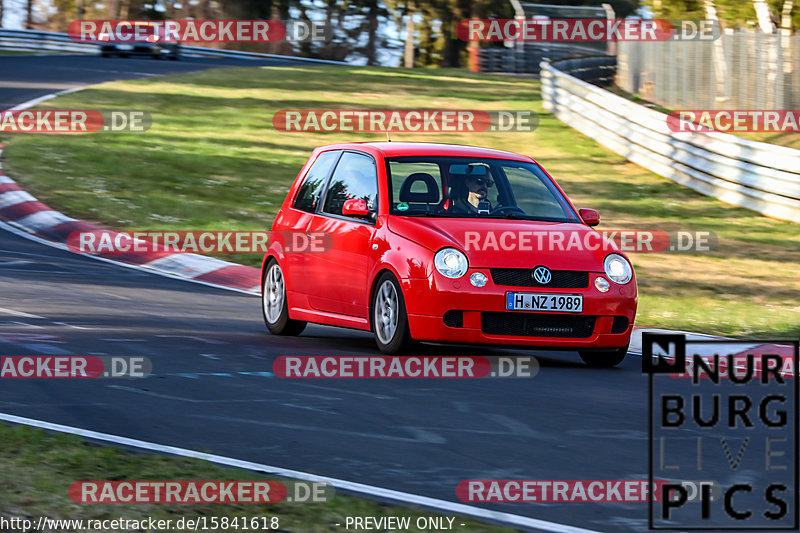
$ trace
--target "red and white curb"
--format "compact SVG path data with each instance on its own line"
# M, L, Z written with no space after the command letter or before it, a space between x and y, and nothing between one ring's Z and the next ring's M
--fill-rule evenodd
M195 254L157 251L144 253L110 254L86 254L92 257L125 264L168 276L181 278L212 286L226 288L253 294L260 294L260 269L237 264L206 256ZM85 231L100 231L105 229L73 218L52 209L18 186L13 180L2 173L2 159L3 145L0 145L0 219L7 221L9 225L29 235L37 237L60 248L66 249L67 238L72 232Z

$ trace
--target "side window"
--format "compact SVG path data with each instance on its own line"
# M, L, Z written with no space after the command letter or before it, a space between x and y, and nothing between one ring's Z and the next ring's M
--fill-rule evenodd
M371 157L357 153L345 152L342 156L331 178L323 207L324 212L337 215L342 215L342 208L345 201L349 199L364 199L370 210L375 210L377 202L377 171L375 162Z
M397 203L408 202L426 202L430 204L438 204L441 199L441 189L442 180L439 165L432 162L414 162L390 161L389 165L391 176L393 209L396 209ZM426 174L434 178L434 183L427 184L419 174ZM422 198L425 193L429 194L430 198ZM412 176L412 182L407 181ZM411 199L405 196L411 195Z
M312 213L315 211L325 179L338 157L341 151L328 151L320 154L312 165L305 177L299 189L293 205L294 208Z

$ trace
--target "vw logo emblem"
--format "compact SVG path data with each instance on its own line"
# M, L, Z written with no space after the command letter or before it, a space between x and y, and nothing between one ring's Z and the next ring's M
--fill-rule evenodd
M534 280L540 284L544 285L550 283L552 277L551 272L548 268L543 266L538 266L533 271L533 276Z

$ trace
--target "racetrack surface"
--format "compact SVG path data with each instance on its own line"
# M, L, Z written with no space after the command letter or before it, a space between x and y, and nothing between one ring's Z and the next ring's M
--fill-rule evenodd
M29 100L55 92L73 89L106 81L132 79L158 75L184 73L211 68L232 66L290 65L298 62L276 59L254 60L219 58L206 58L183 55L179 61L159 60L143 57L120 58L116 57L105 58L87 55L2 55L0 59L0 109L8 109Z
M454 501L456 484L465 479L647 479L647 378L641 374L641 358L632 355L617 369L592 369L583 365L575 353L536 353L542 369L534 379L434 380L285 380L253 373L270 372L274 358L284 355L353 355L378 353L369 333L312 325L298 338L269 336L262 321L259 298L190 283L79 256L0 231L0 355L121 355L150 357L155 375L145 380L4 380L0 392L0 412L329 476ZM217 66L274 63L186 58L179 62L75 56L0 56L0 108L7 108L46 93L109 80L196 70ZM539 504L486 504L504 512L603 531L646 531L647 503ZM519 352L499 348L422 345L418 353L430 355L499 355Z

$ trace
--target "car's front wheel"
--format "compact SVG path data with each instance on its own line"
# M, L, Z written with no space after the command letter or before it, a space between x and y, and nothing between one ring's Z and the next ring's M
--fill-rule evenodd
M612 350L590 351L580 351L579 354L582 360L588 365L594 367L601 367L608 368L617 366L623 361L627 354L628 350L628 346L621 348Z
M372 299L371 309L372 327L377 345L382 353L391 355L402 351L407 345L410 339L406 309L401 287L395 277L390 272L385 272L378 280Z
M268 264L263 278L262 289L262 310L265 322L270 332L277 335L284 335L293 336L298 335L306 328L307 322L295 320L289 318L284 277L281 269L277 261L273 260Z

